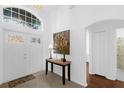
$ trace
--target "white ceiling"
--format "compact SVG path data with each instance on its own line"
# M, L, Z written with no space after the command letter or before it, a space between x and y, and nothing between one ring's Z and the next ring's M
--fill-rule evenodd
M33 5L23 5L26 6L28 8L32 9L39 14L40 12L40 14L43 13L47 13L52 11L60 7L62 5L44 5L40 8L42 9L37 8Z

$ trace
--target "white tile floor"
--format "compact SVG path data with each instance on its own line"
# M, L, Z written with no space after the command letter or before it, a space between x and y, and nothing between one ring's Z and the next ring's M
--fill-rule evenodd
M46 76L45 73L46 72L41 72L34 74L36 78L26 82L15 87L18 88L81 88L83 87L73 82L66 80L66 84L64 86L62 83L62 78L61 77L54 73L49 72Z
M33 74L35 77L34 79L28 81L21 84L16 85L15 88L82 88L82 86L75 83L71 81L66 80L66 82L64 86L62 83L62 77L54 73L48 72L47 76L45 73L45 71L41 71L43 72L40 72ZM1 86L0 85L1 88L5 88L10 87L6 84L5 84Z

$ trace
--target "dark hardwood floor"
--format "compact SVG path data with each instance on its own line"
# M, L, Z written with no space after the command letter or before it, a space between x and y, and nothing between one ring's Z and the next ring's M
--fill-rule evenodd
M87 88L124 88L124 82L116 80L115 81L113 80L106 79L106 78L101 76L95 75L89 75L88 84Z
M88 84L87 88L124 88L124 82L117 80L110 80L105 78L105 77L97 75L92 75L88 74L89 70L89 67L87 63L87 80Z

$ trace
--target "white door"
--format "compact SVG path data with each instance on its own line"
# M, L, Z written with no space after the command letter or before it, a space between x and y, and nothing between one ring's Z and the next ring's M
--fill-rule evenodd
M42 53L41 48L42 50L41 45L41 41L40 36L36 35L23 33L17 32L4 31L3 33L4 37L4 47L3 51L4 55L3 70L3 76L4 82L5 82L19 78L24 76L30 74L40 71L41 71L42 67L42 60L41 60L42 58L41 51Z
M3 46L4 44L3 54L4 52L3 56L4 54L3 70L3 76L4 82L12 80L16 78L18 78L22 76L24 76L24 74L26 70L26 68L24 58L24 41L25 43L24 38L22 33L13 32L5 31L3 33L4 37L3 40L4 40L3 44L4 42Z
M92 67L93 65L92 69L93 67L93 72L96 74L104 76L106 75L106 69L107 55L107 41L108 43L107 36L107 32L105 31L100 31L96 32L93 32L92 47L92 52L93 62Z
M40 36L36 35L28 34L26 34L25 41L26 45L25 43L24 56L26 57L24 57L26 65L27 65L28 69L26 70L28 70L28 74L31 74L36 72L42 69L42 67L41 62L43 61L41 61L42 57L41 53L42 54L41 48L42 50L41 45L41 40Z

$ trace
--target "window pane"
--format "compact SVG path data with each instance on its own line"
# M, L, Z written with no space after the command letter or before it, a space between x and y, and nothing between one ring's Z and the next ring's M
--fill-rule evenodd
M17 18L18 18L18 14L13 12L12 13L12 17Z
M11 10L11 8L7 8L5 9Z
M19 19L25 21L25 16L21 15L20 14Z
M4 17L4 21L6 22L10 22L11 21L11 17L5 16Z
M11 16L11 11L9 10L4 9L3 12L5 13L2 13L6 16Z
M29 27L32 27L31 23L27 23L28 28Z
M26 11L26 16L31 17L31 14L30 13Z
M26 17L26 21L29 23L31 23L31 18Z
M33 29L38 29L38 27L39 26L35 25L34 24Z
M18 12L18 8L12 8L12 11L16 12L17 14Z
M41 24L40 20L37 20L37 25L41 25Z
M25 15L25 10L20 9L20 14Z
M23 26L27 26L33 29L39 29L41 25L41 21L37 18L35 17L37 16L35 16L29 12L26 11L21 9L16 8L12 8L8 7L8 8L3 9L4 21L9 22L9 21L13 22L13 21L20 24L23 24Z
M32 17L33 19L37 19L36 18L33 14Z
M31 23L29 23L29 27L32 27Z
M32 24L36 24L36 20L32 19Z

